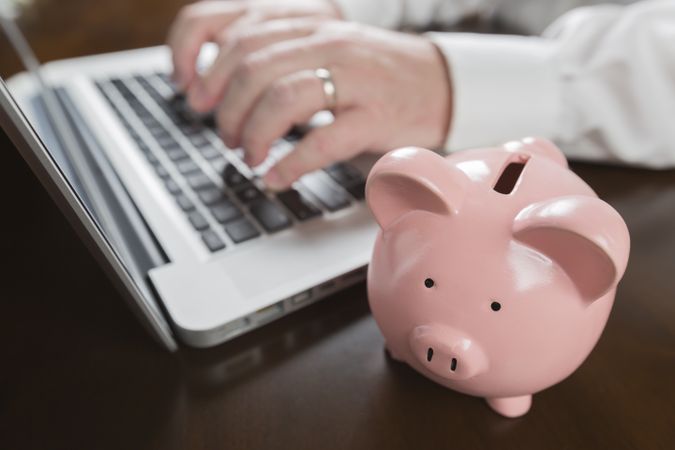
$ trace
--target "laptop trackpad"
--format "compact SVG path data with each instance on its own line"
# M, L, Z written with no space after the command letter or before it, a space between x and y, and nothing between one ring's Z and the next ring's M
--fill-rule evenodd
M346 211L344 217L327 220L318 220L283 232L270 238L266 237L246 244L229 252L214 256L213 260L201 264L197 263L172 264L154 269L149 274L173 320L183 328L191 329L215 327L232 318L246 315L262 307L285 298L346 272L366 264L370 256L377 229L365 205L360 205L357 211Z

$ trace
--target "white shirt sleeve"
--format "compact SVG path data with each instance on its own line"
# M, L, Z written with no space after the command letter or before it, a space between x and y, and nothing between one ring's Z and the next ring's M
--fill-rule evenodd
M344 19L389 29L399 29L405 27L423 28L433 24L449 26L455 24L468 15L484 13L490 9L493 3L499 0L332 0L340 11Z
M656 168L675 167L675 27L675 3L671 0L651 0L628 6L605 5L576 9L562 16L547 29L541 37L524 37L447 33L429 33L431 38L445 54L450 71L454 97L453 116L446 148L450 150L494 144L529 135L535 135L554 139L571 158L635 164Z

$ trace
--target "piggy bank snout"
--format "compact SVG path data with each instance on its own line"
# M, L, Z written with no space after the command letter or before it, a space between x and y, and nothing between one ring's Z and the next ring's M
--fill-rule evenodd
M488 360L485 354L478 344L467 334L449 327L434 325L425 325L414 328L409 337L411 350L420 365L435 375L448 380L464 380L475 376L487 370L488 366Z

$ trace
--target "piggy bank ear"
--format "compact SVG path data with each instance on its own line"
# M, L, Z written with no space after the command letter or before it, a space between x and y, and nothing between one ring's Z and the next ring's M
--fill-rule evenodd
M537 250L551 259L563 269L574 283L584 299L593 301L601 297L618 283L626 268L630 244L628 230L621 216L608 204L597 198L585 196L565 196L534 204L522 210L517 216L514 222L514 237L519 241Z
M392 151L383 156L372 169L366 182L366 200L381 228L385 229L397 219L409 212L421 210L440 215L451 215L456 212L463 196L462 183L467 180L464 174L447 163L443 157L429 150L410 147Z
M568 167L567 159L559 148L549 140L535 137L528 137L521 140L508 142L503 147L508 151L532 156L537 155L545 157L565 168Z

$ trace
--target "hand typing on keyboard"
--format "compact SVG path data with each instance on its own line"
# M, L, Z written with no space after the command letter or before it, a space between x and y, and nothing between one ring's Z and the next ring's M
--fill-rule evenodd
M383 152L405 145L440 147L445 139L449 121L451 94L444 59L433 44L427 38L373 28L337 20L339 12L329 0L290 1L206 1L187 6L179 15L170 32L169 43L173 52L175 76L185 90L190 107L199 112L215 111L215 122L228 148L244 148L246 163L253 168L265 161L273 144L295 125L304 123L318 111L330 108L336 118L332 124L312 130L297 142L293 151L278 161L264 177L266 185L275 190L285 189L304 174L367 151ZM199 76L193 68L199 48L205 41L216 41L220 46L219 54L212 66Z
M221 47L235 46L241 36L267 22L282 19L301 18L315 21L339 18L339 13L331 0L233 0L231 1L201 1L186 6L180 10L170 30L167 41L173 52L174 73L172 78L183 89L188 88L198 76L196 69L197 60L202 44L209 41L217 42ZM283 25L276 30L278 34L285 34L290 38L292 33ZM298 28L302 27L303 21L296 22Z
M165 74L148 74L121 79L117 78L99 81L98 87L146 161L184 216L186 225L192 228L210 252L219 252L248 242L264 235L283 231L295 225L339 211L363 199L365 179L360 171L347 163L338 163L304 177L290 189L275 194L265 191L259 180L255 179L236 154L225 147L216 135L213 122L207 117L193 114L175 90Z

